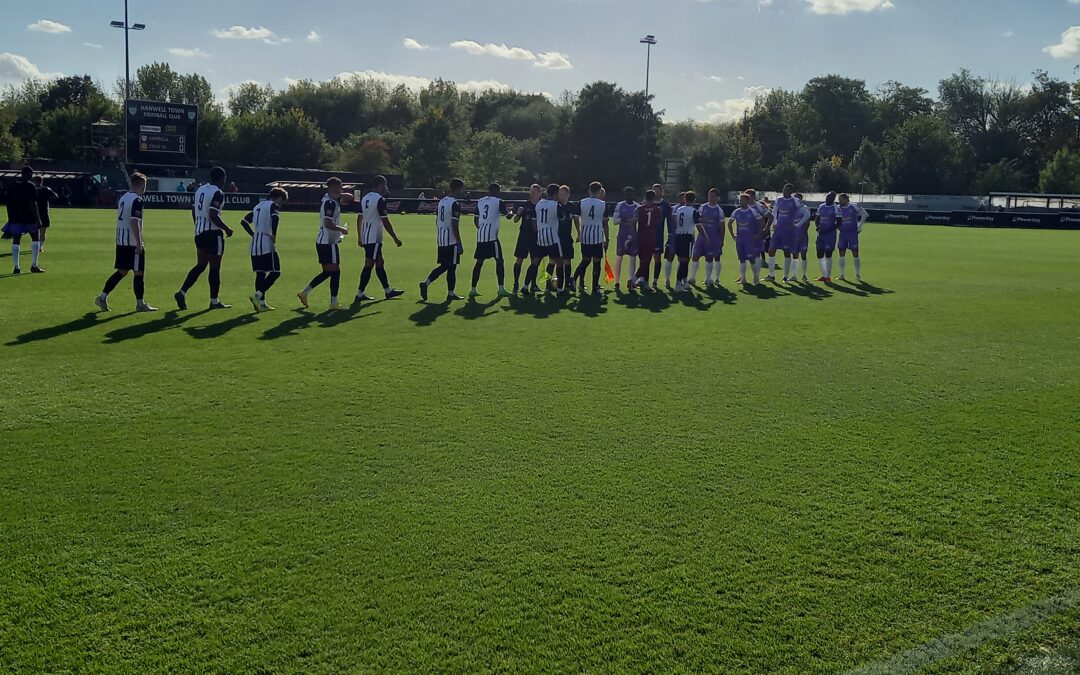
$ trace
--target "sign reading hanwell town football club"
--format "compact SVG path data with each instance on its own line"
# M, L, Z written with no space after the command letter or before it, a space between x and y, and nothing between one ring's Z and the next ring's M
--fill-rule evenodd
M125 106L127 163L141 165L196 167L198 162L197 144L198 108L193 105L134 100L127 100Z

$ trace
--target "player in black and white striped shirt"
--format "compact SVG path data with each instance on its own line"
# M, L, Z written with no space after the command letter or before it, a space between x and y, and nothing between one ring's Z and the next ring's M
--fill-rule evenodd
M383 287L385 298L389 300L402 296L404 291L390 286L384 264L383 251L383 237L384 231L389 234L397 247L402 247L402 242L396 233L389 219L387 205L385 197L388 190L386 177L379 175L373 179L372 190L360 200L360 212L357 218L358 244L365 249L365 264L362 272L354 305L373 299L365 293L373 268Z
M477 288L484 261L494 258L496 266L496 274L499 288L498 297L509 297L510 293L505 290L505 269L503 252L499 238L500 221L505 208L501 196L501 187L497 182L489 185L489 194L479 200L474 221L477 231L475 258L476 262L472 273L472 285L469 297L474 298L480 295Z
M204 270L209 266L210 309L226 309L231 306L221 303L219 298L221 261L225 248L224 238L233 236L233 230L222 220L221 213L225 200L223 188L226 182L226 172L221 166L214 166L210 172L210 183L204 185L195 193L192 214L197 254L197 263L189 272L181 288L173 297L181 310L187 309L186 294L198 280Z
M456 273L463 247L461 241L459 226L461 210L460 198L464 187L463 181L459 179L452 179L449 186L449 194L440 201L437 207L436 218L438 246L437 262L438 266L419 284L420 294L423 301L427 301L429 286L443 274L447 275L448 301L465 299L455 292L456 284Z
M558 233L559 223L565 212L563 205L558 200L560 189L558 184L553 183L548 185L545 198L540 200L535 206L536 220L536 247L532 253L532 260L529 268L526 272L524 294L531 296L537 289L536 283L540 266L545 257L555 263L563 259L563 251Z
M276 247L276 240L280 217L280 209L288 199L288 193L282 188L276 187L270 190L267 198L256 205L252 211L243 218L240 225L252 238L250 249L252 268L256 275L255 284L255 293L249 297L256 312L274 310L266 303L266 294L280 276L280 260Z
M143 203L141 197L145 191L147 179L143 174L136 172L129 179L131 190L119 198L115 241L116 247L114 266L115 272L108 278L100 295L94 300L101 311L109 311L108 296L125 276L130 272L135 272L133 285L137 312L152 312L158 310L144 302L145 248L143 238Z
M589 197L579 203L580 214L578 218L578 239L581 244L582 260L573 277L578 280L580 292L585 294L585 272L590 262L592 266L593 295L600 294L600 282L601 266L609 237L609 220L606 214L607 207L603 185L599 182L594 182L589 185Z
M304 308L309 307L309 296L312 290L326 280L330 279L330 310L342 309L338 302L338 294L340 283L340 256L339 243L348 233L347 227L341 225L341 203L343 199L342 182L338 177L331 177L326 182L327 192L322 199L320 206L320 225L316 239L317 256L322 269L297 296Z

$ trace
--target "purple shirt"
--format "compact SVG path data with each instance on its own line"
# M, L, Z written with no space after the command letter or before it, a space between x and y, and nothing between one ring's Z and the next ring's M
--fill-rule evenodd
M722 208L718 205L714 206L706 204L699 209L700 217L700 221L707 234L710 239L723 235L722 223L724 219L724 214Z
M818 230L819 236L828 236L834 234L836 230L836 220L839 215L839 207L835 204L822 204L818 207L817 214L819 218Z
M860 214L860 207L850 202L847 206L843 206L839 208L839 214L841 218L840 230L844 235L858 234Z
M788 229L792 229L798 220L799 214L799 202L793 197L780 197L776 199L774 206L774 216L777 227L782 227Z
M731 217L736 221L737 229L737 234L740 238L747 237L756 237L760 231L760 223L757 215L753 209L749 207L745 208L740 207L734 210Z
M638 203L622 201L616 207L614 217L619 226L620 230L624 228L629 228L639 206Z

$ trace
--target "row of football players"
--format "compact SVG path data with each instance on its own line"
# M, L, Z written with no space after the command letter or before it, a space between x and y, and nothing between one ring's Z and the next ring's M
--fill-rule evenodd
M571 204L567 185L531 186L529 203L510 211L495 183L475 207L476 247L470 297L479 296L478 283L485 260L494 260L500 297L512 295L506 288L504 258L498 230L504 213L520 225L514 253L514 293L538 293L539 267L548 259L549 290L563 294L585 288L585 274L592 265L592 293L600 293L601 263L606 260L610 236L605 189L596 181L589 186L590 197ZM662 187L656 184L639 205L633 188L627 188L613 215L617 225L615 282L618 290L624 257L630 256L628 288L648 291L658 286L662 256L666 261L666 284L669 289L672 262L679 259L676 290L685 291L693 284L702 258L706 261L706 285L719 284L726 220L715 189L709 191L708 203L696 207L694 193L683 193L677 208L664 201ZM795 281L794 263L801 258L804 282L809 211L787 185L771 210L749 190L727 224L727 231L736 242L741 266L740 283L747 283L746 266L751 266L757 284L764 254L769 253L769 280L774 279L776 251L785 253L785 281ZM226 239L235 232L221 219L226 172L215 166L208 182L194 196L192 215L197 262L174 297L179 309L187 309L187 293L209 268L210 310L230 307L219 299L221 261ZM130 191L118 201L115 270L95 302L107 312L109 294L130 271L135 274L136 311L155 311L143 298L145 254L142 232L142 194L147 183L144 175L133 174ZM379 176L361 201L357 220L358 242L366 253L355 302L370 300L366 290L374 271L388 300L404 294L389 284L383 254L384 232L398 246L403 245L388 218L386 178ZM277 187L240 222L252 238L249 251L256 279L251 301L256 311L270 310L265 296L281 274L276 240L280 209L289 195ZM340 308L340 243L350 231L342 222L342 202L349 199L339 179L331 178L320 206L320 220L315 249L321 270L297 296L306 308L312 289L329 280L331 309ZM464 299L456 293L456 273L464 247L460 231L462 181L454 179L436 209L437 265L418 287L425 301L431 284L445 273L449 300ZM842 274L846 249L853 250L858 274L858 233L867 214L842 195L836 207L831 194L818 213L818 252L824 274L819 280L830 281L829 270L839 228ZM583 261L572 271L576 229ZM527 261L524 288L520 284L521 270ZM649 266L655 267L650 288ZM858 225L853 233L845 223Z

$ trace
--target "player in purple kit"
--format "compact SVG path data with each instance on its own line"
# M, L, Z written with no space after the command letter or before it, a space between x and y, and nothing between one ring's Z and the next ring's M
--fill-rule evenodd
M723 248L725 232L724 224L725 216L722 207L718 204L719 194L717 188L711 188L708 193L708 203L703 205L699 210L701 225L704 233L698 235L695 242L693 254L693 263L689 281L690 285L696 285L696 277L701 259L705 257L706 265L705 287L711 287L715 281L716 286L720 284L720 264Z
M829 192L826 196L825 202L818 207L816 219L817 236L816 241L817 254L822 275L816 281L827 283L831 283L832 256L837 244L837 229L839 221L839 209L836 203L836 192Z
M795 264L800 265L801 279L804 283L808 281L807 272L808 232L811 219L811 211L803 201L803 195L796 192L793 196L800 202L799 216L795 228L796 237L795 242L794 259L791 273L794 280L796 276Z
M861 275L859 251L859 237L865 222L869 216L868 212L859 205L851 202L847 193L839 195L839 216L840 220L839 235L839 249L840 279L845 281L846 251L850 249L854 260L856 279L861 281Z
M615 289L620 290L621 275L623 258L629 255L630 259L627 279L629 288L635 277L635 258L638 254L638 245L635 216L639 205L634 201L636 194L634 188L628 186L624 191L624 200L616 205L613 217L618 227L616 240Z
M728 222L728 230L736 244L740 268L739 284L746 285L746 274L747 264L751 266L754 276L754 284L758 285L760 281L761 262L760 257L763 246L762 238L765 226L757 210L753 208L751 195L744 192L740 197L740 207L734 210Z
M773 207L774 229L772 239L768 253L768 273L766 280L775 282L776 254L777 250L784 250L784 271L783 282L794 280L791 274L792 258L796 241L796 225L799 215L801 203L792 196L794 186L790 183L786 183L783 187L783 196L776 199Z

